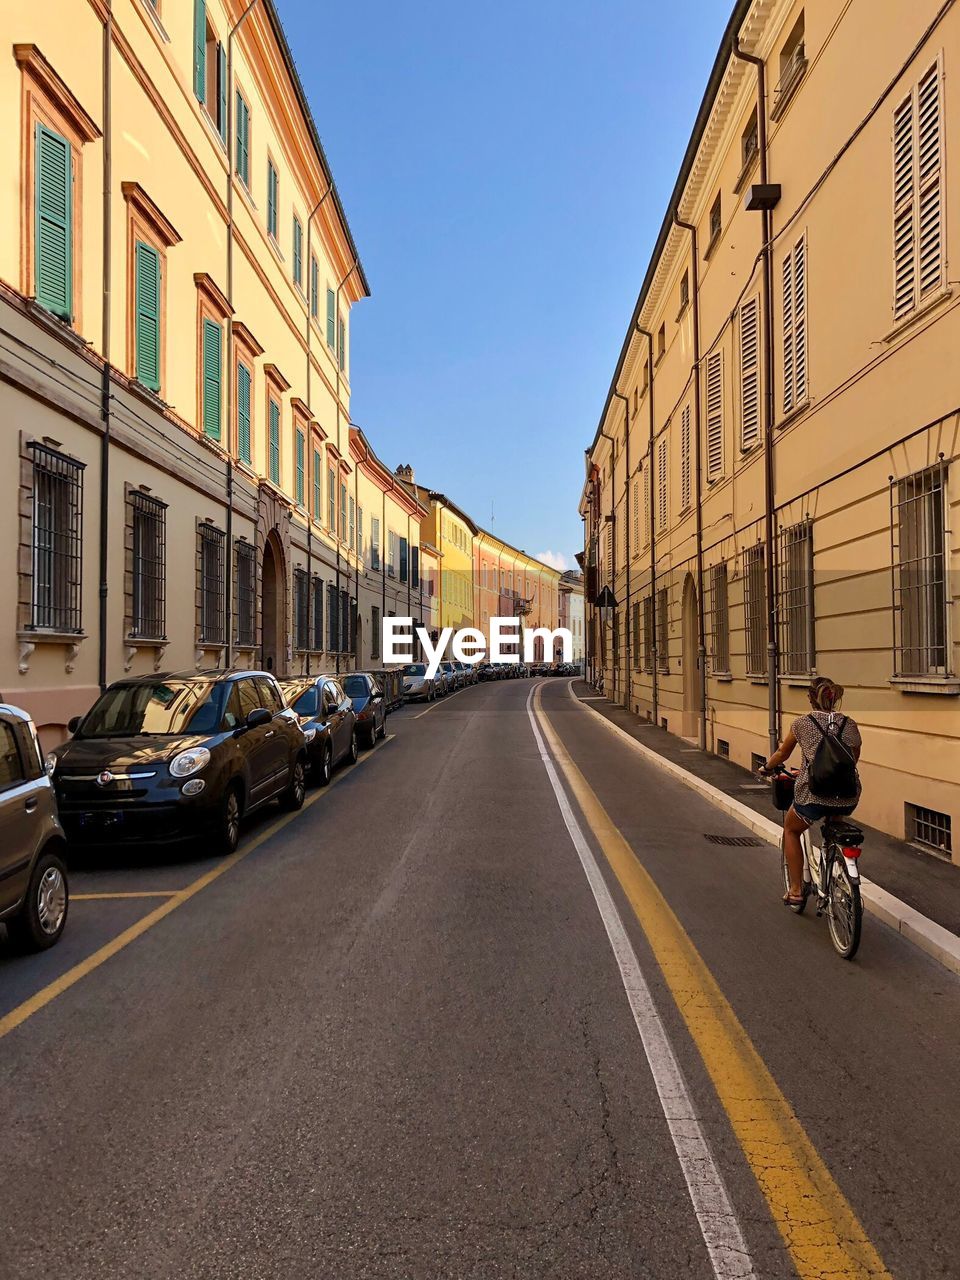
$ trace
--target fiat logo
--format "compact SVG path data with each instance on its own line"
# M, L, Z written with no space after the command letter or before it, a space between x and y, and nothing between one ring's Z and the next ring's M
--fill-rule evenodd
M96 781L97 785L102 786L106 786L114 780L114 775L108 770L104 770L97 776Z

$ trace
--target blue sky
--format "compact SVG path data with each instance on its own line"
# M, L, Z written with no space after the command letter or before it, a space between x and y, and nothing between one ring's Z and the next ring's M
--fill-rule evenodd
M477 5L421 0L402 5L371 0L320 6L313 0L277 0L374 295L352 311L352 414L390 468L409 461L420 481L445 492L486 527L528 552L561 554L571 568L582 538L577 503L583 480L583 450L591 442L625 331L730 8L728 0L631 0L518 0Z

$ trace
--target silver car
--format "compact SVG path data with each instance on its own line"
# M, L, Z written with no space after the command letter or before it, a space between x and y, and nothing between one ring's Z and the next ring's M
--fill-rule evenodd
M13 942L24 949L43 950L58 941L67 919L69 894L65 862L66 841L59 821L54 787L44 768L34 724L25 711L0 703L0 918Z

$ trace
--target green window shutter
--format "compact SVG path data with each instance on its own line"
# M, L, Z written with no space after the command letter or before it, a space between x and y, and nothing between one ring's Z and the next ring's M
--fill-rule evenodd
M277 227L278 181L277 174L272 162L268 161L268 190L267 213L267 223L268 233L276 239Z
M218 115L217 122L221 137L225 140L227 127L226 114L227 75L226 54L223 45L218 43L217 47L218 73Z
M160 389L160 260L157 250L138 240L135 246L135 364L137 380L151 390L158 393Z
M35 293L39 304L66 321L72 320L72 177L71 146L67 140L38 123L36 127L36 192Z
M239 362L237 373L238 401L237 409L238 421L238 449L240 461L250 465L252 460L251 443L251 389L252 381L250 371L245 364Z
M205 0L195 0L194 47L194 92L200 102L205 101L206 63L206 9Z
M295 216L293 222L293 270L294 282L298 287L302 287L303 279L303 230L299 219Z
M313 454L313 518L319 522L322 514L322 463L320 450L314 449Z
M338 317L337 340L337 352L339 367L341 370L345 370L346 358L346 347L345 324L342 317Z
M313 318L317 319L319 315L319 265L316 258L312 258L311 263L311 298L310 307Z
M222 330L220 325L208 319L203 320L203 398L202 425L204 434L211 439L219 441L221 437L221 394L222 372Z
M305 438L303 432L298 431L296 435L296 499L298 504L303 506L305 501Z
M336 303L334 291L328 288L327 295L326 338L328 346L332 351L335 347L335 311Z
M280 409L279 404L271 398L269 410L269 478L275 484L279 485L280 481Z
M238 90L236 97L236 170L242 182L249 188L249 145L250 119L249 108Z

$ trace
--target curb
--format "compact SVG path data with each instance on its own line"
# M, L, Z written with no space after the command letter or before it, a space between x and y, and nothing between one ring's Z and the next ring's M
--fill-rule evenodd
M861 898L876 918L900 934L944 967L960 976L960 938L879 886L861 877ZM779 847L781 835L780 825L762 815L639 742L622 728L605 717L599 709L577 697L570 685L568 689L573 700L585 710L592 713L609 729L649 762L703 796L720 809L769 842Z

